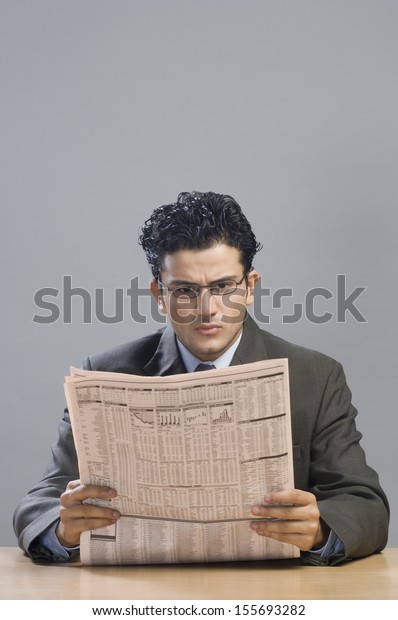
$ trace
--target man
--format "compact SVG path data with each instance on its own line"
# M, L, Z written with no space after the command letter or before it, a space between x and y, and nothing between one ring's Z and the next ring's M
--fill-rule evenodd
M84 360L84 369L158 376L194 371L198 364L209 363L219 368L271 358L289 358L289 367L294 455L295 489L270 493L252 508L253 520L249 525L257 534L295 545L299 548L305 561L317 564L334 564L380 551L386 546L389 514L388 501L379 485L377 475L366 463L359 441L361 437L355 426L356 411L351 404L351 396L340 364L325 355L294 345L261 330L247 313L259 275L253 268L253 258L260 247L248 221L232 197L217 194L192 192L180 194L176 203L157 208L143 227L140 241L152 270L151 290L161 311L168 316L168 328ZM53 458L42 479L19 504L15 513L14 526L21 547L35 560L65 561L77 556L80 533L114 523L121 515L112 509L84 503L89 498L114 497L118 490L80 484L69 416L65 410L57 443L53 449ZM268 520L259 520L254 517L273 517Z

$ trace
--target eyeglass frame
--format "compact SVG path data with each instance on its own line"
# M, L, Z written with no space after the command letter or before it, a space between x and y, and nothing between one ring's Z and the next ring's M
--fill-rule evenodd
M216 293L212 292L211 288L216 288L216 285L196 285L198 284L190 285L186 285L182 284L175 287L171 288L164 284L158 276L157 280L158 284L164 289L172 295L178 300L180 298L174 294L176 290L185 288L186 289L190 289L196 293L192 298L188 295L181 295L181 297L185 297L189 299L197 299L200 293L200 289L207 289L211 296L222 297L231 295L235 293L239 285L247 278L248 272L245 272L241 280L237 281L230 279L222 279L218 280L218 283L225 282L234 282L235 288L231 291L227 291L223 293Z

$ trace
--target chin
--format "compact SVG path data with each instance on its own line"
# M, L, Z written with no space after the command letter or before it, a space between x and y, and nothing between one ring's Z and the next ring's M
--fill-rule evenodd
M207 361L205 359L206 357L211 359L212 360L216 359L218 357L222 354L223 350L221 350L217 347L218 348L207 348L204 350L199 350L193 351L193 354L200 359L203 359L203 361Z

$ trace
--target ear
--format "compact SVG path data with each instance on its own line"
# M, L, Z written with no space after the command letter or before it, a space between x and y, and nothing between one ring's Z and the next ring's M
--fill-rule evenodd
M157 281L158 280L152 280L150 283L150 289L157 302L158 306L160 312L165 313L167 313L167 311L162 290L159 285Z
M253 303L254 299L254 291L258 282L260 278L259 274L256 270L252 270L248 273L247 278L247 305L249 305Z

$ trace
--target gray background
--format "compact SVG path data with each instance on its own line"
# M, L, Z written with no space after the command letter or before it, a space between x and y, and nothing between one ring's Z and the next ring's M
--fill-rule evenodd
M71 364L80 365L83 356L150 332L156 323L139 324L130 318L127 297L125 321L115 324L83 323L81 298L72 300L72 323L37 324L32 316L49 314L34 306L34 292L44 287L62 288L63 275L71 274L73 284L91 291L104 287L106 313L114 313L115 288L126 288L136 275L144 288L151 277L136 234L155 206L174 201L179 191L195 189L229 193L240 202L264 247L255 262L265 288L293 288L293 299L284 299L280 310L271 308L271 297L261 297L262 310L272 318L266 328L286 338L330 354L343 363L360 415L358 420L369 462L379 473L393 509L389 546L398 546L396 475L396 344L397 333L396 232L398 93L398 2L383 0L305 1L168 0L0 0L1 117L1 253L2 286L1 319L1 545L15 545L10 519L17 500L38 480L48 460L64 404L63 379ZM293 303L302 303L307 291L318 286L329 288L334 299L316 301L316 313L332 312L333 320L316 325L307 319L284 325L283 316L292 312ZM347 293L359 286L368 287L355 303L368 322L359 324L348 313L346 322L336 322L336 275L347 274ZM142 313L149 310L149 298L142 298Z

